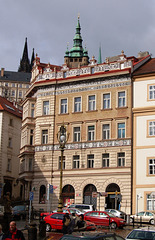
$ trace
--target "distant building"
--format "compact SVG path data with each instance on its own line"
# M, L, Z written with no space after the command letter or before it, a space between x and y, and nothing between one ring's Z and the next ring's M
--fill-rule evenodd
M60 176L60 163L61 157L57 134L62 124L66 126L69 136L64 152L63 165L63 186L62 195L64 204L68 204L72 202L81 203L94 204L97 209L114 208L120 209L130 214L132 205L131 191L132 177L132 75L133 71L150 58L150 56L146 56L142 58L128 57L123 52L119 55L113 58L108 58L105 63L98 64L94 57L88 62L88 55L86 65L80 60L80 51L77 55L79 56L75 62L76 57L72 53L76 53L76 46L71 53L72 59L68 54L68 62L61 67L48 64L44 64L40 62L40 57L36 57L32 71L31 85L26 94L26 98L23 103L23 115L21 139L20 160L20 180L23 184L23 198L28 199L30 190L34 188L34 197L33 204L36 209L44 208L45 211L50 204L50 209L55 209L58 204ZM79 36L79 20L78 18L77 34L74 40L78 37L81 50L81 44L82 40ZM49 184L53 185L54 191L48 198ZM93 197L93 192L98 193L99 198ZM71 64L76 63L76 67Z
M136 71L134 72L133 77L133 213L137 213L137 211L155 211L155 58L152 59L150 59Z
M8 192L10 192L12 197L16 198L20 196L20 184L18 180L19 172L19 159L18 157L20 148L21 132L21 126L22 112L18 109L13 106L13 104L4 98L0 96L0 124L1 128L0 133L0 187L3 188L2 196L6 194Z
M24 96L29 87L30 83L31 76L31 72L34 59L34 48L32 53L31 64L28 57L27 39L26 37L23 53L22 59L21 59L19 68L18 72L11 71L7 71L3 68L1 68L0 75L0 96L4 97L8 100L12 102L18 107L20 107L22 102L24 98Z

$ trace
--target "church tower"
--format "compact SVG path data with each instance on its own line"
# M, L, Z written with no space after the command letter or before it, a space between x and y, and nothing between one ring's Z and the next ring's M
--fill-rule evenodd
M64 59L64 63L70 68L76 68L80 66L87 65L88 65L89 61L88 52L86 49L83 49L82 44L81 30L79 18L78 16L78 22L76 28L76 33L73 40L73 46L69 52L68 47L67 45L67 51L65 53Z
M29 59L28 56L28 50L27 41L27 37L25 40L25 45L24 47L22 59L20 61L20 65L18 71L19 72L31 72L34 58L34 48L32 53L31 64Z

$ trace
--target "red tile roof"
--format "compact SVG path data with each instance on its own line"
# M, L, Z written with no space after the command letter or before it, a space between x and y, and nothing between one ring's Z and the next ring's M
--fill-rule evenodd
M18 117L22 118L22 111L18 109L14 106L13 105L13 104L6 99L0 96L0 111L7 111L7 112L17 116Z
M151 59L136 70L133 75L134 76L140 75L147 74L155 73L155 58L153 58Z

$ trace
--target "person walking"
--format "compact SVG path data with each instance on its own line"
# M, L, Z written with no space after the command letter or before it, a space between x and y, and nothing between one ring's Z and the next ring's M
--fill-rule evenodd
M8 232L9 233L4 234L2 238L2 240L13 240L11 239L18 240L25 240L25 238L23 234L20 230L18 230L16 226L16 222L15 221L11 221L13 222L10 222L10 228Z
M71 219L69 215L69 213L66 213L63 218L63 226L62 230L63 234L67 234L69 229L69 225L71 221Z

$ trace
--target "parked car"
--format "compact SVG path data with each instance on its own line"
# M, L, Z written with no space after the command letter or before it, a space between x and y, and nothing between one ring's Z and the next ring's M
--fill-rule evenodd
M124 238L120 236L115 234L116 233L97 233L93 234L75 235L65 235L60 238L60 240L82 240L80 239L85 240L110 240L108 239L113 240L124 240Z
M113 228L111 229L122 228L125 224L125 220L122 219L114 216L113 214L102 211L89 211L91 212L87 212L84 214L84 218L85 220L93 222L96 225L100 225L105 226Z
M143 211L138 213L134 215L131 215L130 217L130 221L132 224L133 220L136 222L144 222L149 223L153 225L154 225L155 221L155 214L151 212L147 211Z
M107 209L104 211L109 212L116 216L117 217L121 218L126 219L126 213L125 212L114 209Z
M22 219L26 218L26 209L27 209L26 205L16 205L18 206L14 206L12 209L12 212L13 218Z
M95 210L94 205L84 204L72 204L67 207L69 208L77 208L85 212L90 211L94 211Z
M65 214L66 213L60 213L56 212L58 213L52 213L44 217L44 220L46 224L46 231L49 232L53 229L60 230L62 230L63 224L63 218ZM95 224L88 221L86 221L86 225L87 225L85 230L87 231L90 230L88 231L92 230L95 230L96 228Z
M142 228L132 230L127 236L126 239L127 240L141 239L146 240L154 240L155 238L155 227L146 227Z
M63 208L62 211L63 209L63 213L67 213L71 214L74 213L78 215L82 214L86 213L85 212L79 209L75 208ZM51 212L45 212L47 213L44 212L40 214L41 218L43 218L48 215L52 213L57 212L58 209L56 209Z

